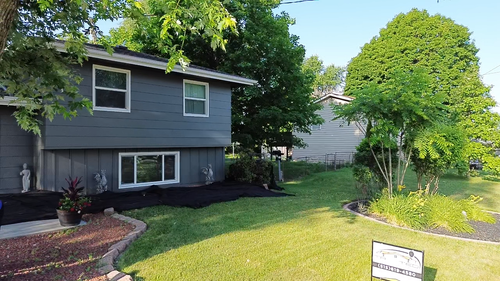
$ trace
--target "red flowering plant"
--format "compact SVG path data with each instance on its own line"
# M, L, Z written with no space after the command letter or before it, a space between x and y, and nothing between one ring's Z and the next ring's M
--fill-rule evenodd
M59 201L59 205L58 209L73 212L81 213L84 208L91 206L91 202L90 198L79 195L84 188L85 187L78 187L82 180L83 177L72 179L70 175L69 179L65 179L69 186L66 190L63 186L62 188L64 192L64 197Z

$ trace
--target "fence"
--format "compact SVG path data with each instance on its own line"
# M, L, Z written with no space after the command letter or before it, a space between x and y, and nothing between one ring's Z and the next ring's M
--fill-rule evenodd
M337 152L333 153L319 155L315 155L304 157L294 158L295 161L303 161L307 163L317 163L324 164L325 168L325 171L331 170L335 170L351 165L353 162L355 152Z

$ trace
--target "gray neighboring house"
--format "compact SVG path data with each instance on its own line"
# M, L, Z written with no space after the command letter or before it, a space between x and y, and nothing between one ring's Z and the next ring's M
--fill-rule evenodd
M350 162L353 154L356 150L356 148L365 136L354 124L349 125L341 120L332 120L334 117L330 103L342 104L349 103L354 98L336 93L330 93L315 101L322 104L323 108L316 112L326 121L321 125L315 125L311 126L311 134L303 133L293 133L298 137L302 138L308 146L305 148L293 148L293 160L305 160L320 161L325 159L325 155L329 153L328 161L337 160L337 161Z
M62 186L66 187L65 177L81 176L88 193L96 193L95 173L106 170L108 190L117 192L141 189L154 185L163 187L196 185L205 183L205 176L200 170L211 163L216 181L224 180L225 147L231 145L231 88L256 84L253 80L192 65L184 71L177 65L170 74L165 74L167 60L117 47L113 55L109 55L101 46L88 44L88 61L81 66L75 66L83 79L79 87L80 93L93 102L93 116L84 109L71 121L58 117L52 121L44 120L41 138L20 129L12 115L16 105L11 102L15 97L0 98L0 193L18 193L22 191L21 173L23 163L27 163L31 172L31 190L60 191ZM56 47L64 53L64 43L57 42Z

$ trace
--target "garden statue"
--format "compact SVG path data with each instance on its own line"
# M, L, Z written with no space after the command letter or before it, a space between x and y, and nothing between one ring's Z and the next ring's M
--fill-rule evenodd
M20 173L20 174L22 177L22 187L23 185L22 193L25 193L29 191L30 185L30 177L31 173L29 169L28 170L28 166L25 162L23 165L23 169Z
M208 164L208 167L206 167L202 168L202 174L203 172L206 176L206 185L210 184L214 182L214 177L212 168L211 164Z
M96 190L98 194L103 192L106 191L107 191L107 183L106 174L105 176L106 171L105 170L101 170L101 173L97 172L94 177L97 183L97 190Z

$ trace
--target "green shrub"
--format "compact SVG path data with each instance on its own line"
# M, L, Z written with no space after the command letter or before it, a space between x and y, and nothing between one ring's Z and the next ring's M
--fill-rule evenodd
M381 197L370 202L369 212L378 215L387 219L387 221L398 225L420 230L423 229L442 227L452 232L462 232L471 233L475 231L468 221L481 221L489 223L495 223L495 218L488 213L481 210L477 204L481 199L480 197L471 195L470 198L457 201L449 197L442 195L423 195L419 193L411 192L409 195L397 194L390 199L385 191Z
M387 152L384 159L381 157L383 148L379 144L374 145L370 148L369 140L365 137L361 142L356 148L356 153L354 154L353 163L355 165L359 165L367 167L373 174L376 178L376 182L384 182L385 180L383 175L379 168L371 150L372 149L375 154L378 158L377 160L381 163L385 160L386 163L389 163L389 158ZM392 153L392 160L393 168L395 168L397 164L397 153Z
M499 182L500 182L500 176L492 175L486 175L482 177L482 179L490 181Z
M377 180L376 176L368 167L361 165L354 165L352 170L353 172L353 176L356 182L355 186L361 195L361 199L370 199L375 197L380 192L382 185Z
M480 173L476 170L470 170L469 175L471 177L479 177L480 175Z
M249 154L241 154L239 158L233 163L229 167L227 177L228 179L235 180L241 182L252 183L261 185L262 184L271 182L270 171L271 171L272 163L269 161L257 159L253 159Z

